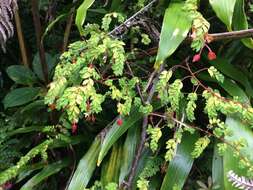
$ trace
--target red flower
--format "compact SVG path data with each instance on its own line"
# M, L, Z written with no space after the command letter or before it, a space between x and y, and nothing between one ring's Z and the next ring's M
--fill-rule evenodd
M216 55L213 51L209 51L208 55L208 59L211 60L215 60L216 59Z
M7 182L3 185L3 188L6 190L7 190L11 189L13 185L11 184L13 183Z
M197 55L194 55L192 62L197 62L201 59L201 55L199 54L195 54Z
M77 123L74 122L72 125L72 134L75 134L77 131L77 127L78 129Z
M117 125L121 126L123 123L123 121L120 117L117 121Z

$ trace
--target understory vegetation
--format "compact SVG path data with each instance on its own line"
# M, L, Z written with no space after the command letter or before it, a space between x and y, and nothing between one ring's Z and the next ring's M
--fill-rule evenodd
M137 190L220 190L253 189L253 101L253 38L253 0L169 0L105 0L101 1L89 0L60 1L54 0L0 0L0 69L0 189L43 190L116 190L120 189Z

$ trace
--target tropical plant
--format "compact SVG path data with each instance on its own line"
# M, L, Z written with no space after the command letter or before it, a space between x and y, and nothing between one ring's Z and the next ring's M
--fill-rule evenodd
M251 179L253 175L253 135L252 131L253 117L252 99L253 95L251 50L253 50L252 29L248 29L252 22L251 3L240 0L218 0L202 1L196 0L148 1L144 0L128 1L113 0L104 2L88 0L70 2L42 1L31 0L32 14L28 10L28 6L19 2L32 17L35 30L31 45L33 61L29 64L27 51L22 48L27 46L21 35L18 36L24 66L17 63L6 66L6 76L3 80L12 79L15 83L9 81L11 88L4 93L1 123L0 150L8 156L1 157L0 162L5 163L0 169L0 183L5 190L11 185L22 190L35 189L105 189L109 190L124 189L139 189L144 190L155 189L168 190L191 189L208 189L233 190L237 188L251 189ZM23 30L24 36L30 31L19 27L18 32ZM14 7L8 8L8 13L12 13ZM40 19L40 15L46 15L45 20ZM74 20L76 28L72 27ZM6 18L13 18L9 14ZM207 183L202 182L207 179Z

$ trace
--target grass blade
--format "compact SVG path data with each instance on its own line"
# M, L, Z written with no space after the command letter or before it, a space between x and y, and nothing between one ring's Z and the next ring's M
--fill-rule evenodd
M69 187L68 185L68 190L84 190L87 185L89 181L92 176L93 172L95 169L98 156L100 150L101 140L98 138L96 138L93 142L91 146L87 152L81 160L80 160L76 170L71 181Z
M194 134L194 135L187 133L186 132L183 136L182 141L178 146L177 148L177 152L174 158L170 163L166 173L166 175L163 181L162 185L161 190L173 190L173 187L177 187L180 189L182 189L187 178L191 170L193 163L194 159L192 158L191 153L194 149L194 145L198 138L198 135Z

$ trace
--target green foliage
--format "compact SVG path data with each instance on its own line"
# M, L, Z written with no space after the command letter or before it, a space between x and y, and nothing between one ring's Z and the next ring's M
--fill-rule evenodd
M206 136L204 137L199 138L197 142L195 143L195 147L192 153L190 154L194 157L192 158L198 158L206 148L209 144L210 143L210 139Z
M217 184L222 189L233 189L225 174L231 170L242 176L253 176L252 137L253 115L252 100L252 56L246 47L251 47L252 38L243 39L244 46L232 40L218 41L217 35L208 35L210 25L213 33L225 32L219 21L213 17L215 13L227 26L229 30L247 29L251 19L251 15L246 4L242 0L235 1L209 0L214 12L210 11L208 3L197 0L149 2L145 0L129 1L114 0L110 1L85 0L72 2L61 2L47 1L40 5L38 14L45 32L35 48L35 36L30 17L22 23L25 39L29 40L26 45L31 49L32 67L21 66L19 61L25 58L15 57L20 54L17 49L16 39L7 45L7 55L2 56L1 70L7 68L6 73L0 72L2 106L0 106L0 113L4 112L0 119L0 184L4 187L10 181L15 188L28 189L36 188L41 189L61 189L64 180L67 189L116 190L125 185L130 189L171 189L197 189L196 178L201 189L215 189ZM212 48L220 57L210 62L204 56L199 64L191 64L191 49L202 55L203 48L208 46L213 41ZM20 0L22 20L31 16L29 6ZM212 167L209 160L214 150ZM1 33L13 31L6 27ZM75 18L77 28L71 27ZM209 178L211 166L213 179ZM208 178L208 183L200 182ZM189 36L191 40L191 47L188 42ZM197 157L199 162L193 162Z
M183 96L182 92L181 94L181 90L183 87L183 82L182 84L181 80L178 79L174 81L170 86L168 90L169 97L168 98L169 103L170 101L171 107L174 111L178 111L179 109L179 107L180 101Z
M41 154L42 158L45 162L46 160L44 159L47 159L46 152L48 148L53 141L54 140L46 140L46 141L37 146L33 148L24 156L20 158L20 159L15 166L13 166L5 170L0 173L0 184L2 184L6 182L12 178L17 176L20 171L20 169L26 165L31 159L40 154Z
M224 81L224 77L215 67L211 66L212 67L208 68L208 72L210 76L214 78L219 82L223 83Z
M162 159L158 157L154 158L149 158L144 168L141 173L137 182L137 186L140 190L144 189L143 190L147 189L146 190L150 189L149 188L149 183L148 178L152 177L153 176L158 172L160 168L159 167L162 163Z
M182 133L180 129L179 131L175 132L174 136L173 138L168 140L166 143L166 148L167 150L165 156L165 160L167 161L171 161L174 157L176 153L176 149L178 144L180 143L182 138Z
M101 28L106 31L108 31L111 23L112 22L112 18L117 18L117 19L119 23L123 23L125 19L123 15L119 13L114 12L112 13L107 14L103 17L102 21L102 25Z
M154 153L157 150L158 146L158 142L162 135L161 129L157 127L154 128L150 125L149 125L147 130L147 134L149 134L151 139L150 144L150 148Z
M198 6L199 0L186 0L183 9L184 10L187 12L193 21L192 26L192 32L191 36L193 40L191 46L194 50L198 52L204 45L205 43L205 35L207 34L210 27L210 25L208 21L203 17L201 13L196 10L198 10Z
M190 93L189 95L188 93L187 99L188 101L186 109L186 114L189 121L194 121L195 119L194 112L196 108L196 103L195 103L197 99L198 98L196 93Z

